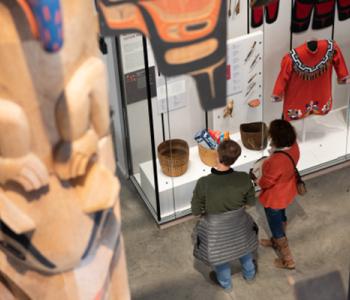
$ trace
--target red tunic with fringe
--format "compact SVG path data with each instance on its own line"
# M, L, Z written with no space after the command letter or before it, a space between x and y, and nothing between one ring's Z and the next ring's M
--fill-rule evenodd
M336 42L331 40L319 40L317 49L313 52L304 44L294 49L284 56L281 65L281 69L274 88L272 97L277 101L284 99L283 112L284 119L290 121L300 119L312 114L325 115L332 109L332 67L334 67L338 78L338 82L345 83L349 75L347 67L344 58L340 49Z

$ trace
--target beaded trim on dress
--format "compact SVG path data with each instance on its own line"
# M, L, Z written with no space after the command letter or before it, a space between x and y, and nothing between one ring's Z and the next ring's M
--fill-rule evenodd
M332 40L328 40L328 45L326 54L324 56L320 62L316 65L312 67L305 65L301 60L295 49L291 50L290 53L291 58L293 62L293 66L294 70L302 79L307 80L312 80L316 79L325 73L328 69L331 64L334 54L335 49L334 47L334 43Z

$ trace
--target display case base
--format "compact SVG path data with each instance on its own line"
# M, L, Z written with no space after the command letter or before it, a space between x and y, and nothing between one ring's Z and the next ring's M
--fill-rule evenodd
M347 125L346 108L339 108L324 116L310 116L300 122L292 122L297 132L301 155L298 167L301 173L306 179L316 177L350 165L350 150ZM153 216L162 227L166 227L173 223L172 221L180 219L185 220L189 218L182 219L191 213L191 204L192 194L197 181L201 177L210 174L211 168L205 165L200 159L198 152L198 146L190 147L190 153L188 170L184 175L177 177L169 177L162 173L158 159L156 162L157 172L159 205L160 213L157 213L157 199L155 187L153 165L152 160L139 164L140 173L134 175L134 183L138 186L138 190ZM254 162L264 155L269 155L268 150L260 151L252 151L245 148L242 144L239 132L229 136L234 140L240 144L242 148L242 154L235 164L234 170L248 172Z

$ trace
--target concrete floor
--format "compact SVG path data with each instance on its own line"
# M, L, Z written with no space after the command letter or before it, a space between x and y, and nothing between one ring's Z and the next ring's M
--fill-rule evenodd
M295 299L293 287L288 283L288 277L299 279L336 270L340 271L344 290L348 290L350 257L350 167L307 181L308 194L297 200L287 213L289 218L288 238L297 264L296 270L290 271L273 268L273 261L276 256L273 250L260 247L258 251L259 255L259 271L255 282L251 284L246 283L242 278L237 263L233 263L233 292L229 295L209 283L208 278L209 269L199 263L195 263L192 254L191 233L195 222L193 220L162 230L158 228L143 202L130 182L122 180L122 190L121 194L123 221L123 231L125 240L131 293L134 300L174 300L195 299L207 300L226 299L249 300L288 300ZM260 237L266 237L268 233L261 205L249 210L260 227ZM334 296L322 298L320 289L319 296L309 300L320 299L339 300Z

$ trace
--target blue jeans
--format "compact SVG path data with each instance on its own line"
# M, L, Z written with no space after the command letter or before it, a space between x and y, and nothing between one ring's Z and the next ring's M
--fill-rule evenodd
M279 209L265 208L265 212L267 219L273 238L277 238L275 239L281 238L285 236L285 233L283 227L283 223L287 222L287 218L285 213L285 209Z
M221 286L225 289L232 289L231 270L230 263L223 263L225 264L218 265L214 267L216 274L217 279ZM252 254L248 254L238 259L239 260L241 264L243 276L246 280L252 280L254 277L256 272L254 263L253 262L253 256Z

